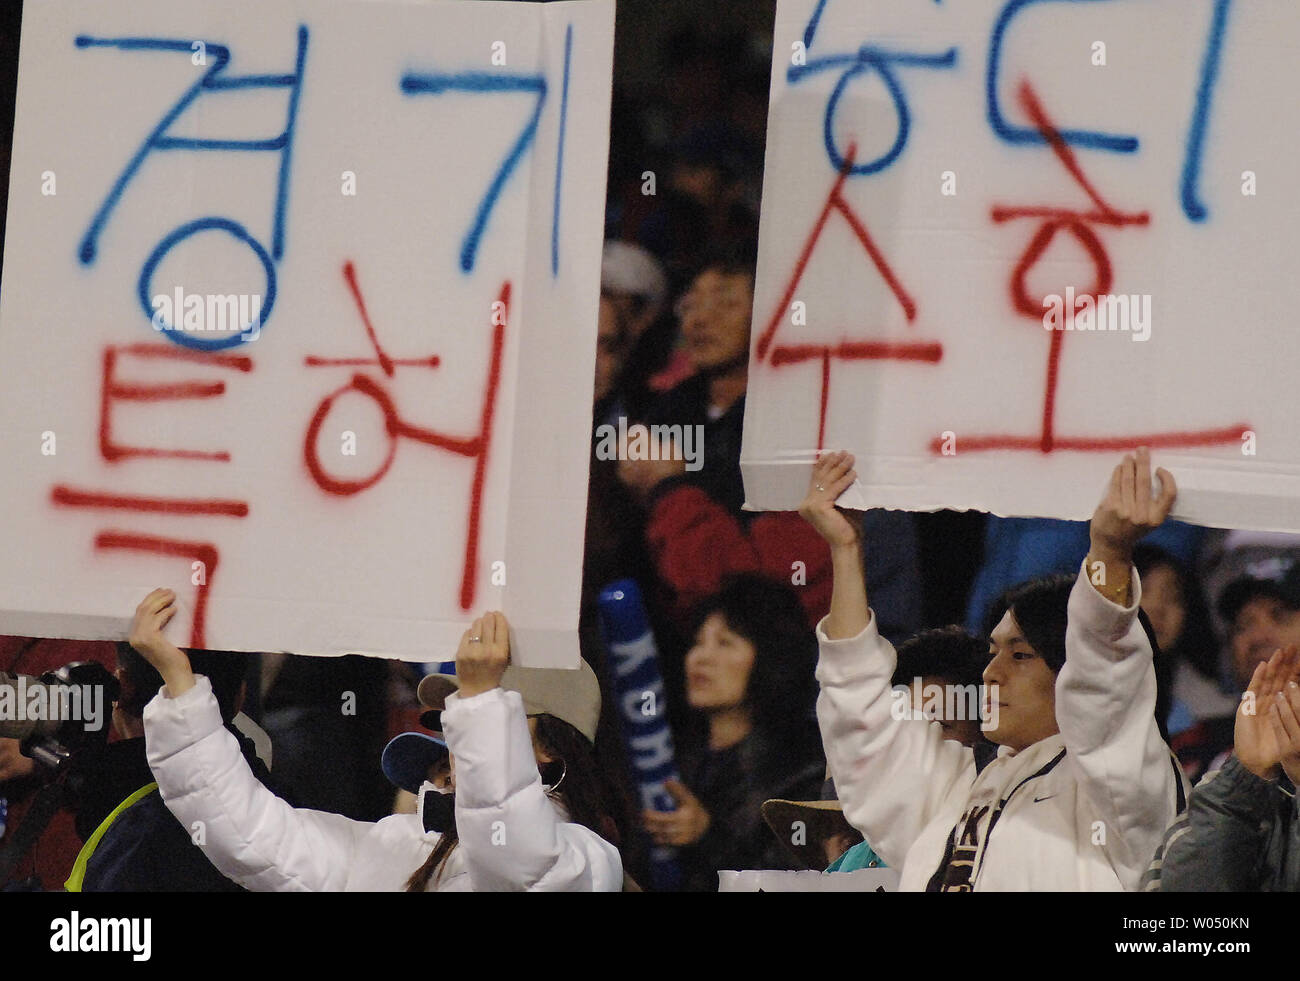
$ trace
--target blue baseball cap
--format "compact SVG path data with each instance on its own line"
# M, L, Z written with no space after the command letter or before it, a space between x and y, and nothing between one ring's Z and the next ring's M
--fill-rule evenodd
M405 732L393 738L384 748L381 759L381 769L393 785L417 795L423 783L427 780L429 768L449 754L444 739L417 732Z

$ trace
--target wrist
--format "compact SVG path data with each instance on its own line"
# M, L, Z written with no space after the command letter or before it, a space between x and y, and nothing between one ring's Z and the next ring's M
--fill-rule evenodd
M498 682L475 682L467 683L462 679L456 693L458 700L465 700L470 699L500 687Z
M830 543L830 549L833 562L856 561L860 559L862 554L862 545L860 539L856 539L851 542L836 542Z
M195 677L187 659L185 663L168 665L165 670L160 670L165 686L170 697L179 697L195 686Z
M1240 754L1234 754L1239 763L1250 772L1261 779L1270 782L1276 782L1282 770L1280 763L1267 764L1261 761L1256 761L1243 758Z
M1132 552L1132 544L1126 541L1110 539L1103 536L1090 535L1090 558L1100 560L1108 564L1131 564Z
M155 667L171 694L175 697L194 685L194 677L188 655L164 639L152 644L135 646L136 651Z
M1091 549L1085 560L1085 574L1095 590L1106 600L1127 609L1131 601L1131 563Z

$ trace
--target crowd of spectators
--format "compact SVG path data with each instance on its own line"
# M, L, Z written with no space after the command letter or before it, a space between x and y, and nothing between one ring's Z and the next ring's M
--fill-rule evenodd
M857 631L816 633L844 573L815 523L798 514L746 512L739 462L747 382L767 90L768 56L745 36L718 39L682 31L664 44L656 98L615 88L592 426L642 423L697 428L703 435L702 467L687 468L683 459L607 459L592 449L580 621L581 653L600 679L604 697L595 754L610 784L625 870L645 884L652 849L674 848L687 890L714 890L723 869L879 866L888 854L906 871L916 849L944 854L936 889L970 887L962 849L978 853L979 808L935 803L935 814L962 817L972 835L916 843L899 836L935 816L891 812L884 793L873 800L858 771L841 807L827 767L846 751L826 744L827 734L853 728L844 707L818 732L818 644L865 643ZM931 752L979 785L1000 751L972 721L923 708L926 686L976 688L1027 643L1055 677L1073 662L1065 611L1104 621L1127 597L1095 596L1074 579L1097 540L1089 523L876 511L854 516L860 578L871 605L870 643L897 648L895 669L880 681L910 691L916 713L939 725ZM1158 522L1131 551L1142 612L1126 628L1132 645L1152 651L1155 681L1152 747L1167 743L1191 784L1214 771L1219 814L1236 793L1267 818L1280 808L1268 785L1289 786L1295 766L1240 718L1244 691L1271 698L1296 664L1274 653L1300 643L1300 540ZM372 822L393 811L394 797L379 768L379 750L390 736L418 726L417 670L407 664L278 655L251 659L244 674L244 717L256 719L275 750L267 785L297 805ZM640 583L657 645L681 779L669 785L676 810L647 809L638 796L612 693L598 606L599 591L623 577ZM97 660L124 678L119 731L100 777L121 776L87 794L83 813L57 815L13 880L60 889L94 826L148 773L144 762L140 663L111 645L0 637L0 671L34 674L70 661ZM39 771L11 740L0 740L0 792L12 833L41 784ZM773 799L836 813L811 851L788 848L778 819L765 826L763 804ZM1215 849L1217 829L1197 810L1200 788L1158 855L1170 884L1172 856ZM1144 774L1158 771L1161 824L1139 835L1143 849L1187 803L1177 767L1146 757ZM1287 816L1267 840L1271 863L1292 862L1292 878L1233 875L1240 888L1296 886L1300 850L1286 855ZM1249 833L1233 838L1232 861L1259 863ZM1213 871L1186 869L1177 872L1188 887L1213 887ZM1150 855L1123 855L1123 886ZM356 712L339 714L342 691L357 693ZM1064 748L1078 738L1058 705ZM81 887L89 889L111 859L105 853ZM198 871L191 880L156 887L209 887ZM1038 592L1011 589L1034 579Z

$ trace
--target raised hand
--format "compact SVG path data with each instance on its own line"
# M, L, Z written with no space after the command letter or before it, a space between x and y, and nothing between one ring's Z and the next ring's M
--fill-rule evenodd
M1126 455L1113 471L1109 485L1091 520L1090 529L1090 548L1087 564L1090 580L1097 591L1113 602L1126 607L1130 604L1131 559L1134 546L1139 539L1163 523L1173 506L1177 490L1172 474L1163 468L1156 470L1161 485L1158 497L1152 496L1152 479L1149 450L1142 446L1136 453Z
M469 698L498 687L510 660L508 624L503 613L494 610L475 620L462 637L456 657L456 672L459 683L458 697Z
M171 590L159 588L152 591L141 602L135 612L128 639L131 646L160 672L172 697L182 694L194 685L194 678L187 654L164 637L162 631L175 614L176 594Z
M1247 769L1266 780L1276 780L1280 772L1284 753L1290 752L1294 760L1292 767L1300 773L1300 724L1296 728L1294 745L1287 727L1296 718L1289 701L1285 709L1291 713L1285 719L1277 696L1281 693L1285 697L1288 689L1295 691L1295 680L1300 672L1300 654L1295 646L1275 651L1268 661L1257 665L1237 710L1234 735L1234 754ZM1300 691L1295 696L1296 709L1300 709Z
M1149 450L1143 446L1134 454L1126 455L1113 471L1110 483L1091 520L1090 535L1094 554L1099 558L1117 558L1128 561L1138 540L1161 524L1168 517L1177 493L1176 485L1170 472L1161 467L1155 472L1160 481L1160 492L1157 498L1152 495L1152 476Z
M835 504L836 499L857 479L853 456L846 452L834 452L823 455L814 465L808 492L798 511L832 547L851 547L858 544L859 536L857 523L849 519Z
M1296 671L1291 678L1274 696L1274 702L1269 708L1269 723L1279 747L1279 760L1281 767L1294 786L1300 787L1300 684L1295 679Z

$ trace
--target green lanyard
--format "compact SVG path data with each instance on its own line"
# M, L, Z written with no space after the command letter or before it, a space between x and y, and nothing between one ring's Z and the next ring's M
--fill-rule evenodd
M71 873L65 884L65 890L69 892L81 892L89 860L103 837L116 819L126 810L145 797L158 790L158 783L151 782L130 795L105 818L85 843L76 859Z

